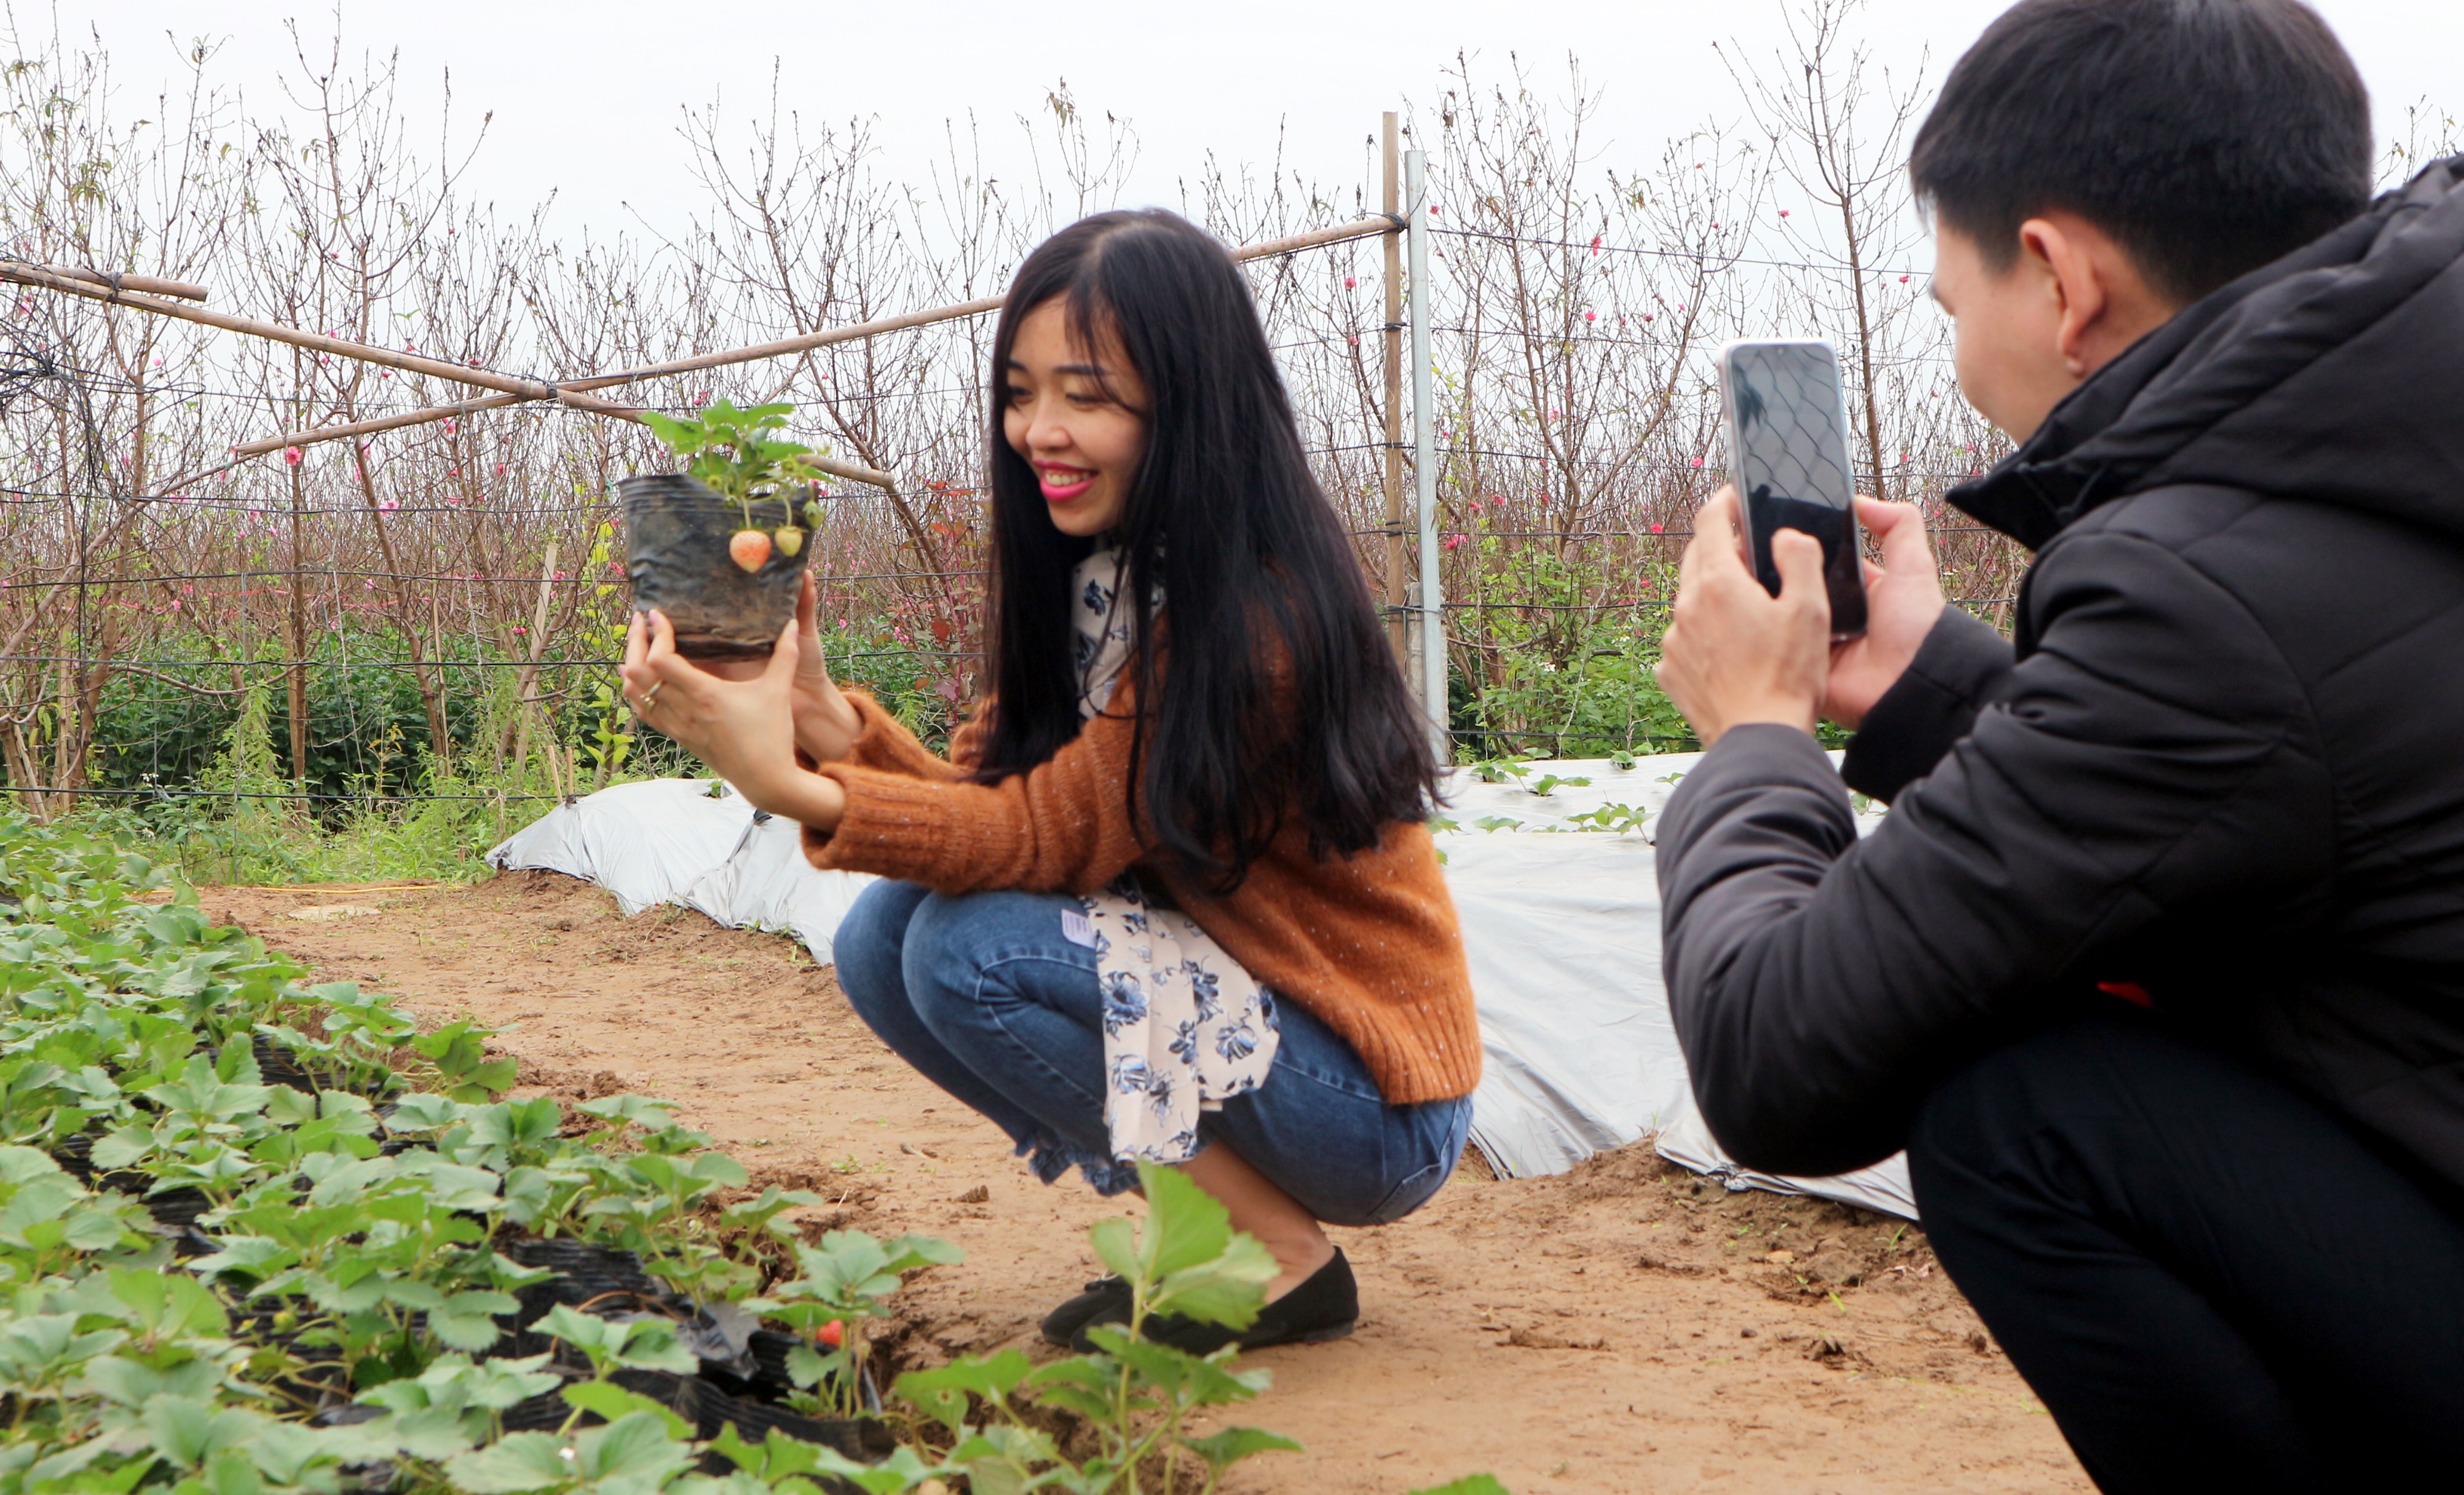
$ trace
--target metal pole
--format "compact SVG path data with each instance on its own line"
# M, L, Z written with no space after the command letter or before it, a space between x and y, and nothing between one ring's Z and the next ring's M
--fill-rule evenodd
M1398 665L1408 666L1410 660L1408 602L1410 586L1407 571L1402 431L1403 288L1401 234L1391 232L1383 237L1383 286L1384 462L1386 610L1389 637ZM1387 214L1400 217L1398 117L1388 111L1382 121L1382 208ZM1416 693L1419 686L1416 677L1408 681Z
M1446 645L1436 496L1437 487L1429 293L1429 212L1423 150L1414 149L1405 154L1409 271L1409 315L1413 360L1415 464L1418 496L1416 522L1419 546L1422 678L1419 695L1428 717L1433 751L1441 765L1451 764Z

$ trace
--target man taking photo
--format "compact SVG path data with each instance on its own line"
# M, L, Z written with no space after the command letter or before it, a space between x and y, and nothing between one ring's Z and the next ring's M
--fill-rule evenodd
M2325 24L2297 0L2027 0L2000 17L1952 71L1912 150L1912 179L1940 236L1935 295L1954 319L1962 390L2019 449L1949 501L2035 551L2009 641L1946 605L1915 509L1860 502L1884 561L1869 571L1867 636L1833 650L1816 542L1778 534L1779 597L1764 591L1739 554L1731 495L1706 506L1687 556L1661 678L1708 747L1659 828L1668 990L1703 1114L1744 1164L1796 1175L1837 1174L1906 1148L1922 1217L1940 1256L2105 1490L2320 1490L2464 1455L2464 158L2438 164L2372 204L2366 92ZM1859 729L1837 774L1811 736L1818 714ZM1894 806L1860 844L1842 781Z

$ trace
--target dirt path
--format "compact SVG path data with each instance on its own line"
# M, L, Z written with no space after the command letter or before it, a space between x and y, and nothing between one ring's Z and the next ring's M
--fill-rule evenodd
M1276 1385L1240 1419L1295 1436L1309 1453L1257 1462L1233 1489L1391 1495L1486 1468L1520 1495L1566 1491L2085 1491L2089 1485L2046 1416L1934 1264L1920 1233L1896 1221L1806 1199L1723 1192L1637 1148L1600 1156L1563 1177L1505 1182L1460 1174L1427 1209L1395 1227L1340 1233L1363 1278L1364 1321L1348 1341L1260 1352ZM1122 1208L1077 1188L1037 1186L996 1132L904 1069L847 1009L831 978L787 939L724 930L673 908L625 920L603 890L556 874L523 872L471 889L206 890L204 907L338 978L396 994L426 1021L462 1014L520 1028L499 1042L523 1060L522 1085L573 1097L627 1088L671 1097L764 1181L815 1189L860 1229L939 1233L966 1248L964 1267L927 1274L904 1300L914 1326L901 1352L919 1363L1032 1339L1036 1318L1094 1270L1084 1228Z

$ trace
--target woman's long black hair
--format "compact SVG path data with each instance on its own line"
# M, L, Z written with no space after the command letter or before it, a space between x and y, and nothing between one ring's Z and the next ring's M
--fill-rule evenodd
M1073 340L1090 349L1109 332L1145 385L1145 445L1115 536L1123 551L1121 597L1133 609L1138 725L1130 766L1131 802L1152 848L1173 856L1195 882L1220 891L1235 887L1291 816L1306 827L1312 855L1350 854L1376 845L1389 822L1424 820L1434 800L1434 759L1344 530L1305 461L1293 414L1243 276L1221 245L1194 225L1165 210L1090 216L1048 239L1020 268L1003 308L992 354L990 444L992 531L987 635L994 697L979 775L991 781L1040 764L1081 731L1069 597L1073 569L1094 544L1053 526L1034 471L1003 436L1011 352L1021 320L1054 297L1065 297ZM1153 603L1159 589L1165 620L1159 663Z

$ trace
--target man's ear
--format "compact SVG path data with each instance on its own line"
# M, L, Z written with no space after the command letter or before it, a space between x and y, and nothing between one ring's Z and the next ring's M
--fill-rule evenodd
M2023 222L2018 231L2024 259L2040 264L2057 306L2057 349L2073 380L2083 380L2178 312L2180 306L2154 289L2128 250L2098 225L2073 212L2054 210Z
M2094 337L2108 309L2111 293L2094 246L2063 224L2047 218L2029 218L2018 231L2023 256L2040 263L2058 307L2057 349L2072 379L2083 379L2104 361L2093 356L2092 343L2101 341Z

